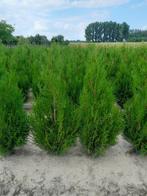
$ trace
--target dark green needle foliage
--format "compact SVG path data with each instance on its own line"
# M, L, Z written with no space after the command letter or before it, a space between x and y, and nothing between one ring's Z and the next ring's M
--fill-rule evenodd
M122 108L123 106L133 95L133 89L132 78L131 71L130 71L128 66L120 64L120 67L118 73L116 74L115 85L114 89L117 100L117 102Z
M5 66L0 65L0 81L2 79L6 72L5 68L3 67Z
M0 154L6 154L12 151L14 148L19 146L25 144L28 135L29 129L27 117L24 111L23 110L23 101L21 93L18 88L16 84L15 79L13 75L9 74L4 77L0 82Z
M50 152L58 154L65 152L74 142L78 131L82 142L89 154L98 155L105 151L108 146L115 143L116 137L119 131L123 129L123 120L120 105L125 115L125 135L134 145L136 150L140 151L146 155L146 134L147 126L146 122L147 100L146 90L147 84L147 48L144 44L134 45L125 44L122 46L118 44L97 45L75 44L71 44L67 46L54 45L53 43L51 47L28 45L29 44L13 47L0 46L0 152L3 154L13 150L16 147L25 143L28 133L28 125L27 118L22 109L22 98L20 91L26 100L28 91L31 87L35 98L35 103L33 113L31 118L32 130L36 143L42 148Z
M116 140L118 133L122 130L123 124L121 113L119 110L118 106L116 106L111 87L106 79L106 75L105 71L102 66L93 60L87 70L86 76L84 81L84 85L80 100L79 117L79 128L81 131L80 138L81 136L81 141L85 147L88 153L96 156L104 152L108 146L114 144Z
M64 64L64 70L62 67L62 78L66 81L67 87L67 92L70 99L73 103L73 104L78 105L79 103L79 99L82 87L83 87L83 80L85 73L85 67L87 60L86 51L83 47L83 49L76 47L78 48L71 48L70 50L67 48L66 48L64 56L65 61ZM68 56L66 55L68 52Z
M135 149L143 154L147 155L147 86L146 86L141 90L143 91L135 93L134 97L126 103L125 108L125 118L126 124L124 132L125 136L133 143Z
M31 82L32 78L31 79L32 72L31 74L32 69L31 68L32 63L31 46L30 48L25 46L20 46L16 48L15 48L13 52L13 54L11 58L10 65L10 69L14 71L16 74L18 85L19 89L20 88L24 98L27 99L27 97L28 91L31 86Z
M63 82L59 77L59 76L51 71L49 71L47 80L45 81L45 85L40 94L37 98L34 108L31 121L32 123L32 133L33 133L36 144L47 151L55 154L59 154L65 152L73 143L75 141L76 133L73 126L74 124L73 118L74 114L74 108L70 103L66 94L65 87Z
M5 53L6 48L2 46L0 46L0 81L5 74L6 72L6 64L7 58L5 57L7 57Z

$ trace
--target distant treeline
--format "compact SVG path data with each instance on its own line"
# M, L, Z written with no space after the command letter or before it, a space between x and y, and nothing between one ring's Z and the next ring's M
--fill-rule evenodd
M125 22L122 23L122 24L110 21L111 22L97 22L89 24L85 30L85 35L87 43L88 42L116 42L127 41L138 42L143 41L147 41L147 30L138 30L130 29L130 26Z
M69 43L69 41L68 40L64 40L64 36L60 35L55 36L50 40L44 35L40 35L38 34L34 36L27 37L21 36L14 36L13 33L15 30L15 29L12 25L8 24L7 23L7 22L3 20L1 21L0 22L0 43L4 44L5 45L10 45L25 44L25 43L37 45L50 45L52 43L59 43L65 45Z
M121 24L115 22L109 21L111 22L97 22L89 24L85 30L86 43L87 42L121 42L125 41L136 42L147 41L147 30L138 30L130 29L130 27L125 21ZM63 45L67 45L70 43L68 42L74 43L81 42L80 40L78 41L73 40L71 41L65 40L63 35L59 35L55 36L50 40L44 35L40 35L38 34L34 36L25 37L23 36L14 36L13 33L16 29L11 25L6 22L6 21L2 20L1 22L0 20L0 43L7 45L27 44L40 45L44 45L48 46L53 43L58 43Z
M88 25L85 31L85 36L87 41L94 42L115 42L120 41L118 42L125 40L123 39L127 40L129 36L129 25L126 23L125 22L121 24L115 22L109 21L111 22L98 22L92 23Z
M129 41L136 42L145 41L146 43L147 39L147 30L142 30L137 29L133 30L130 30L129 37Z
M69 41L68 40L64 40L64 36L60 35L52 37L51 41L50 39L49 41L48 38L44 35L35 34L37 35L33 36L32 36L25 38L23 36L19 36L15 37L17 38L17 43L27 43L35 45L50 45L52 43L59 43L64 45L68 45L69 43Z

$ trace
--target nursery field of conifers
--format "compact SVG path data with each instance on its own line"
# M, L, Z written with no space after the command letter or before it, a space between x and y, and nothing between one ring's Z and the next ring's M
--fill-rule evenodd
M78 137L85 150L89 155L97 156L105 152L110 145L114 145L117 141L117 135L122 134L133 146L135 151L147 156L147 45L142 45L135 47L126 44L118 47L97 46L91 45L84 47L74 45L70 46L63 46L53 45L50 47L28 46L19 46L12 48L0 46L0 154L3 155L10 153L16 148L26 143L29 135L32 134L36 145L50 153L59 154L65 153L70 147L76 143ZM23 104L27 99L28 89L32 89L34 97L32 112L28 115L23 108Z

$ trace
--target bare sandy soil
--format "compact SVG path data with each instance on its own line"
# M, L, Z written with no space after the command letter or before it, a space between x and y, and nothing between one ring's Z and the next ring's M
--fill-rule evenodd
M134 153L130 153L131 145L122 138L122 136L119 136L118 143L107 151L104 156L101 156L95 159L87 156L78 142L68 153L63 156L56 156L50 155L36 147L30 139L27 145L20 149L17 149L14 154L9 156L0 158L0 196L41 196L56 196L60 195L67 196L108 196L106 195L115 196L147 196L147 157L142 157Z

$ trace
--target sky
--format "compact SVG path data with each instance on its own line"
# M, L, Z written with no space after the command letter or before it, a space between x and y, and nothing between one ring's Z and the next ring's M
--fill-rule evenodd
M125 22L129 24L131 28L147 29L147 0L0 0L0 20L5 20L9 23L15 27L14 35L20 35L27 36L34 35L38 33L42 35L46 35L50 40L54 36L61 34L68 40L85 40L85 29L88 24L92 22L101 21L115 21L120 23Z

